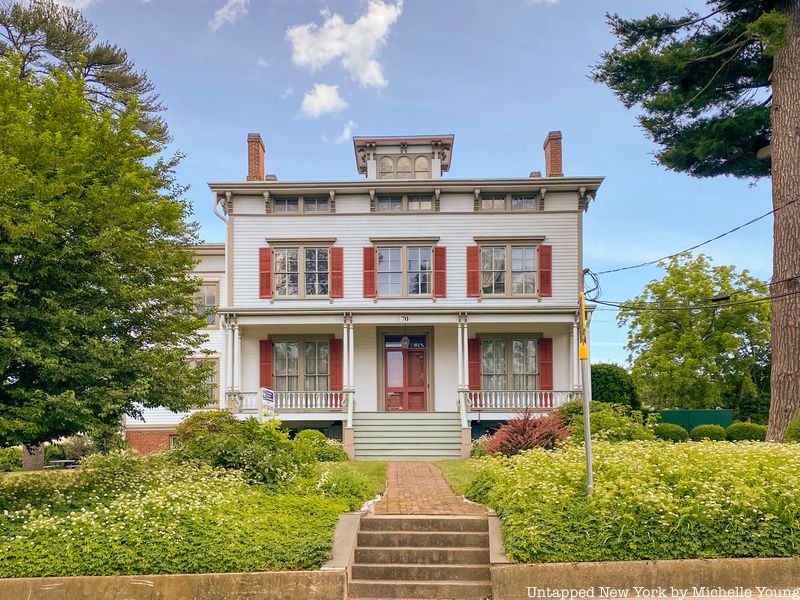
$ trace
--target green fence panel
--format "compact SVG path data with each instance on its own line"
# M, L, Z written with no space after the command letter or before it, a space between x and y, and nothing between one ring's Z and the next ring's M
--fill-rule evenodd
M729 409L671 409L660 411L660 422L677 424L683 427L688 431L699 425L706 424L717 424L726 428L733 423L733 410Z

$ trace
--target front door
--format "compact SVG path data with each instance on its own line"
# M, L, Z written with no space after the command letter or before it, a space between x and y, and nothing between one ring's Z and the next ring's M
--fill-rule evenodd
M425 411L427 407L427 372L426 335L385 335L384 340L384 356L385 407L385 411Z

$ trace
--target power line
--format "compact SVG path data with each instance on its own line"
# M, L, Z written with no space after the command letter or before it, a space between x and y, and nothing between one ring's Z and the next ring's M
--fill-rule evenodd
M800 290L796 290L791 292L748 299L739 301L720 303L690 304L679 306L652 306L627 304L623 302L617 302L598 300L593 300L598 304L611 307L617 310L648 311L690 311L708 309L713 310L762 302L798 295L800 294Z
M696 249L715 241L755 223L774 213L787 207L796 202L799 198L796 198L783 205L773 209L738 226L709 239L678 252L657 259L623 267L601 271L595 274L600 275L609 274L639 268L656 264L662 261L671 259L682 254Z

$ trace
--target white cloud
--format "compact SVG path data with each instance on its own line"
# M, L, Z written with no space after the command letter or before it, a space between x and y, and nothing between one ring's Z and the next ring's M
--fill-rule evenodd
M210 30L215 31L226 24L233 24L248 13L248 8L250 0L226 0L225 4L215 12L213 17L209 24Z
M348 120L345 124L341 133L337 136L336 141L337 144L341 144L349 141L352 136L354 128L358 125L352 120Z
M301 107L301 113L305 116L313 118L317 118L325 114L330 113L337 112L347 107L347 103L339 94L337 85L315 84L311 91L307 92L304 96Z
M267 68L270 66L270 62L265 58L263 56L259 56L256 63L258 67L263 68Z
M377 60L381 50L386 44L391 27L400 17L403 7L403 0L399 0L395 3L388 3L381 0L369 0L366 11L352 24L347 23L340 15L324 10L322 14L324 21L321 26L312 23L290 27L286 35L292 46L292 61L299 67L308 69L313 72L338 59L351 76L363 86L385 87L388 83L384 76L382 66Z
M289 86L281 93L280 98L285 99L294 94L294 88L291 86Z
M324 133L321 137L322 142L324 143L328 143L329 141L329 139L327 135L325 134Z

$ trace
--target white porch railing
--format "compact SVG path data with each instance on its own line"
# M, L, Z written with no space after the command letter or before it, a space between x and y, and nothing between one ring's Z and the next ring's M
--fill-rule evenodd
M561 391L539 390L522 391L518 390L472 390L458 392L462 412L473 411L518 412L526 409L544 411L554 410L565 403L580 396L580 391Z
M349 423L351 424L354 400L354 392L350 391L275 391L275 411L279 413L284 412L311 412L340 411L347 410ZM227 394L229 406L238 408L239 412L244 413L258 414L261 407L261 391L229 391Z

